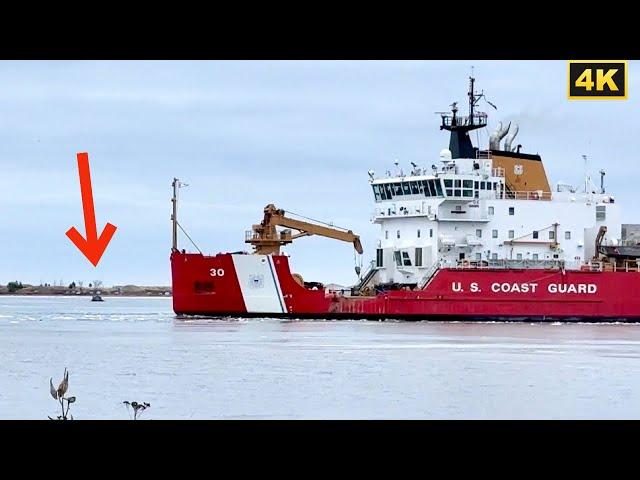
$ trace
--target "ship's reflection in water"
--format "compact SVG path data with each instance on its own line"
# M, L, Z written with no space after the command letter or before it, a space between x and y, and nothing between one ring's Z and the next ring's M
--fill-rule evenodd
M105 298L105 303L91 303L85 298L44 298L0 297L0 344L2 348L3 373L0 377L0 418L44 418L54 412L56 404L48 397L48 380L68 367L71 373L70 390L77 398L73 413L76 418L128 419L122 400L134 399L152 403L146 418L161 419L345 418L372 419L507 419L640 418L640 325L606 324L464 324L345 321L284 321L265 319L211 320L204 319L176 320L171 311L171 299Z

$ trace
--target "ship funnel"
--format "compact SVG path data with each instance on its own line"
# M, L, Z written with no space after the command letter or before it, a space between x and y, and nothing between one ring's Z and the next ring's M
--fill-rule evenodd
M514 149L512 149L512 144L519 131L519 127L516 123L513 131L506 137L504 145L504 150L508 152L514 151Z
M499 123L494 133L491 134L490 139L490 147L489 145L490 150L500 150L500 143L502 139L506 136L509 131L511 123L509 123L505 129L501 121Z

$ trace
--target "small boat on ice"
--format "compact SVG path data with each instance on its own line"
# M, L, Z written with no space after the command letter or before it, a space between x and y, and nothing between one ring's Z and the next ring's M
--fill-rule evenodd
M98 294L97 293L93 295L91 301L94 302L102 302L104 301L102 297Z

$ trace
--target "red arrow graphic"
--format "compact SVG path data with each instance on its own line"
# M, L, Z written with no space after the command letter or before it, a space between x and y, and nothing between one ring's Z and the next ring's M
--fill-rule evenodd
M66 233L68 237L93 265L97 266L104 252L111 240L117 228L108 222L104 228L100 237L98 237L96 223L89 163L88 153L78 153L77 158L80 183L86 235L86 239L81 235L75 227L70 228Z

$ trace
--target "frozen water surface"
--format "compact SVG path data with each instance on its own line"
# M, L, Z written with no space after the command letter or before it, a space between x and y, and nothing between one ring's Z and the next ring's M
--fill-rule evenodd
M66 366L70 371L70 393L78 398L71 411L76 419L128 419L123 400L149 401L153 407L142 418L156 419L576 419L586 418L607 419L640 418L640 325L405 323L401 322L241 320L229 321L175 320L169 298L106 298L104 303L91 303L88 298L4 297L0 298L0 419L43 419L56 413L56 403L49 395L49 378L59 381Z

